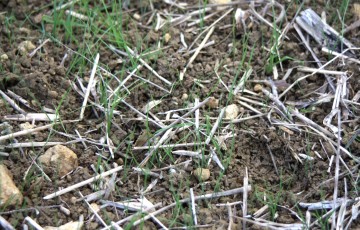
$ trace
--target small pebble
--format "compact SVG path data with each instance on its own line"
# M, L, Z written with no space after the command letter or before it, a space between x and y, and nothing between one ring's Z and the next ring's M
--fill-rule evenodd
M9 59L8 55L4 53L4 55L3 53L0 57L0 61L3 62L7 61Z
M200 181L205 181L209 179L210 177L210 170L205 168L198 168L194 170L194 174L196 178Z
M48 95L52 98L57 98L58 97L58 93L55 91L50 91L52 90L48 91Z
M164 36L165 43L168 43L170 40L171 39L171 35L168 33L167 32Z
M218 108L219 102L219 100L214 97L210 97L207 103L205 104L210 108Z
M118 165L123 165L124 163L124 162L122 158L118 158L116 162Z
M258 84L257 83L254 87L254 91L257 92L261 92L262 90L262 85Z
M172 167L169 171L169 174L175 174L176 172L177 171L173 168Z
M232 105L228 105L225 109L225 119L234 119L238 116L239 112L239 109L237 105L235 104L230 104Z
M36 126L31 124L28 122L24 122L26 123L21 123L19 126L20 130L27 130L32 129Z
M185 101L186 100L187 100L189 96L187 95L189 94L184 93L181 98L181 99Z
M137 13L135 13L134 12L133 17L135 20L140 21L141 20L141 16Z
M77 202L77 198L75 197L71 197L70 200L71 203L74 204Z

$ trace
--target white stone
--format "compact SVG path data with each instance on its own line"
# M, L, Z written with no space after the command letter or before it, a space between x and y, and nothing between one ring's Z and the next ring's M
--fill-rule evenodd
M238 116L239 112L239 109L237 105L235 104L230 104L232 105L228 105L225 109L225 118L228 119L234 119Z

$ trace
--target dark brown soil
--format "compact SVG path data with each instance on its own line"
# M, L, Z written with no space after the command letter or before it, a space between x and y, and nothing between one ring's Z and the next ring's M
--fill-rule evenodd
M237 134L226 141L227 151L217 148L217 152L227 170L223 171L213 162L209 164L211 175L207 181L200 183L192 173L195 168L207 166L205 162L193 160L188 167L177 167L181 174L171 175L167 169L147 197L153 204L161 202L163 206L189 196L189 188L193 188L196 195L242 187L246 166L252 190L248 197L248 214L253 214L266 204L271 210L267 219L281 223L300 223L297 217L281 206L290 208L305 219L305 210L298 207L297 202L318 202L324 200L332 200L334 182L321 183L334 177L334 164L328 174L329 159L335 152L326 141L314 132L288 132L273 124L264 116L229 126L228 131ZM93 64L68 49L82 53L90 60L94 59L96 52L100 52L100 66L122 79L126 77L125 69L131 71L132 59L122 57L123 63L115 63L119 56L109 49L108 44L119 45L112 36L105 34L100 38L101 32L95 35L80 26L72 29L73 38L69 38L63 26L54 27L52 23L38 22L38 18L54 9L52 3L34 0L22 1L9 0L0 2L0 55L6 54L9 58L0 65L0 89L4 91L11 90L28 101L31 108L20 105L26 112L42 112L46 109L56 110L63 121L78 119L83 99L71 86L71 81L79 87L77 79L82 79L86 87ZM153 23L147 27L139 26L132 16L135 12L144 16L141 22L145 24L151 15L149 5L131 3L118 27L123 31L123 39L139 53L156 50L159 42L168 48L145 59L161 76L174 83L171 94L149 84L139 85L134 77L126 84L132 92L123 99L140 111L150 100L162 100L161 104L151 111L161 119L166 119L162 112L183 108L198 97L201 101L210 96L219 99L219 108L202 107L199 113L215 119L201 120L202 125L209 121L212 125L224 106L234 103L239 105L237 97L232 97L214 73L215 66L220 65L218 72L226 86L236 85L246 69L251 66L254 72L244 87L252 91L255 85L254 80L266 80L272 77L272 73L267 73L268 52L261 47L271 48L272 29L262 24L254 23L247 36L236 28L220 28L233 22L231 14L219 23L211 37L216 44L202 50L187 72L183 82L178 82L178 77L191 56L176 52L181 48L180 33L184 33L188 46L199 34L185 31L189 28L181 26L169 26L155 33ZM160 129L155 125L133 119L139 117L121 102L113 108L122 113L113 117L109 135L117 149L113 160L108 150L88 143L86 149L81 142L66 145L79 155L79 170L67 176L48 182L31 162L49 147L36 148L4 149L10 156L0 158L12 173L15 182L24 194L24 202L15 207L5 207L0 214L19 230L26 215L30 216L42 226L58 226L77 219L82 214L87 221L92 214L85 202L73 200L80 197L77 190L47 201L43 197L58 190L89 178L95 174L90 166L99 162L110 165L115 162L128 168L118 174L119 181L111 197L115 201L139 197L141 189L145 189L154 178L137 174L133 170L144 158L147 151L131 151L142 132L155 133ZM0 144L5 146L13 142L72 141L57 132L75 135L75 129L84 137L98 141L105 136L107 116L97 107L86 108L85 120L54 126L53 131L47 130L9 140ZM242 194L197 203L198 225L210 224L209 229L225 229L228 225L228 210L215 204L242 201ZM281 57L288 56L293 59L282 61L283 72L279 72L281 79L288 69L301 65L317 68L310 54L302 44L294 29L290 29L279 51ZM286 101L303 101L317 96L314 92L325 83L323 75L317 74L301 82L286 94ZM158 219L166 226L175 227L191 226L191 208L186 204L158 215ZM348 71L348 91L350 100L360 89L359 65L339 59L332 63L327 70ZM152 170L161 168L188 160L190 157L180 157L160 149L145 167ZM347 122L342 123L342 145L346 146L359 128L359 106L354 106ZM319 14L326 9L329 24L340 32L341 26L335 12L336 8L320 0L305 3L304 8L312 7ZM331 112L332 101L301 111L309 118L321 126L324 118ZM353 177L347 175L339 181L339 198L344 196L344 178L346 178L349 199L358 197L359 182L357 178L359 171L355 170ZM22 56L17 49L19 43L27 39L37 46L47 38L52 38L34 57ZM176 135L169 143L199 142L207 139L189 130ZM107 223L125 218L129 213L106 207L99 213ZM138 75L168 89L166 85L144 67ZM287 21L291 21L299 5L294 2L283 1L287 10ZM0 101L0 117L19 113L4 101ZM354 30L345 35L355 46L360 46L360 30ZM360 143L357 137L347 149L356 157L360 157ZM103 73L101 85L105 82L114 90L118 85L117 80ZM154 8L181 13L160 1L154 1ZM287 80L288 85L306 74L294 70ZM299 162L294 156L300 153L309 155L316 160ZM85 225L85 229L99 229L103 226L96 219ZM342 158L350 169L356 168L357 163L344 154ZM347 26L356 20L353 11L349 10L345 20ZM200 150L204 154L209 154L209 146L186 148L190 151ZM63 205L72 213L67 216L51 205ZM107 26L104 22L94 20L92 27L104 30ZM10 124L14 133L20 130L18 121L2 121ZM142 227L147 230L157 228L157 224L147 220ZM318 56L324 64L333 57L319 52ZM89 185L79 189L84 196L94 191ZM242 117L257 115L244 107ZM36 208L39 212L32 211L7 212L24 208ZM242 216L241 206L237 204L235 216ZM240 228L243 223L235 218L234 229ZM168 32L171 36L170 42L166 44L163 37ZM312 216L314 220L326 211L320 211ZM312 40L311 45L317 50L322 49ZM220 14L204 24L209 25L218 18ZM68 56L62 67L60 64L66 52ZM273 155L278 171L276 172L269 148ZM347 169L341 164L340 173L346 173ZM203 80L201 88L193 79ZM96 154L101 154L110 158L105 161ZM35 122L38 127L49 123ZM271 105L271 101L264 99L263 103ZM268 110L257 106L263 113ZM352 226L360 225L357 219ZM258 228L249 223L248 228ZM188 95L187 100L182 98L184 94ZM22 179L27 171L27 179Z

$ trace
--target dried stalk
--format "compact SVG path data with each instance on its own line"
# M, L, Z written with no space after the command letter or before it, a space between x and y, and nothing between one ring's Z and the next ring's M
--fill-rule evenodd
M199 224L197 222L197 218L195 204L195 198L193 190L193 188L190 188L190 196L191 204L192 214L194 222L194 226L195 225Z
M148 154L144 159L139 165L139 167L143 167L151 157L154 153L159 147L160 146L171 137L172 129L171 127L170 129L168 129L158 142L154 147Z
M223 117L225 112L225 108L222 108L218 117L218 118L212 128L209 135L206 140L205 143L207 145L209 144L219 125Z
M216 27L212 26L199 46L196 51L190 59L181 73L180 72L179 80L182 81L187 70L187 69L192 63L198 55L213 32L215 28Z
M195 201L202 200L218 198L223 196L227 196L234 195L239 193L243 193L245 188L243 186L242 188L238 188L222 192L206 194L205 195L195 196L194 199ZM164 207L147 215L142 218L138 220L133 223L133 226L135 226L151 218L151 215L156 215L165 211L175 206L180 203L186 203L190 202L190 198L185 198ZM248 191L250 191L251 190L251 186L249 185L248 187Z
M0 91L1 96L5 99L3 100L5 100L16 110L22 114L24 114L25 116L26 112L22 109L9 97L1 90Z
M248 229L246 227L246 223L245 219L247 215L247 205L248 191L247 187L249 186L248 183L248 170L246 166L245 168L245 174L243 182L244 185L243 200L242 210L244 219L243 224L243 228L244 230Z
M60 122L56 122L56 123L51 124L35 128L31 129L27 129L27 130L20 131L6 135L2 136L0 136L0 142L5 140L13 138L30 134L36 132L40 131L53 127L54 125L61 124ZM63 121L62 124L69 123L77 121L77 120L73 121Z
M119 166L115 168L88 179L84 181L78 183L68 187L60 190L54 193L48 195L43 198L43 199L47 200L64 194L81 187L91 183L102 178L110 175L123 169L123 166Z
M161 76L151 67L138 55L136 54L135 53L132 49L127 46L125 46L125 47L129 53L140 61L147 69L157 77L164 82L169 85L172 85L172 83Z
M93 84L97 68L100 56L99 53L98 53L95 58L94 63L90 77L88 84L87 89L85 93L84 100L81 109L80 113L79 120L83 120L84 116L84 114L87 104L88 99L91 89L93 86Z

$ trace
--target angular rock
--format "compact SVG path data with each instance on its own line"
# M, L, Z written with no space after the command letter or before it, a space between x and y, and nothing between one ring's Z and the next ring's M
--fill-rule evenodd
M61 145L57 145L55 146L50 148L42 155L38 158L38 160L42 165L53 168L60 177L61 177L67 174L78 167L78 159L76 154L70 149L65 146Z
M0 164L0 207L9 206L19 204L21 204L23 200L23 196L20 191L16 186L12 179L12 177L11 173L4 164Z

